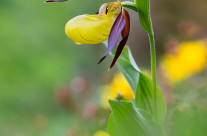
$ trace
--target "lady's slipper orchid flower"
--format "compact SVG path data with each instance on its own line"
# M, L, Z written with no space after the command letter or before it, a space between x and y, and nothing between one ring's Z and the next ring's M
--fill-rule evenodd
M100 7L99 12L98 14L94 15L80 15L68 21L65 27L65 31L67 36L74 41L77 45L84 44L96 44L101 43L107 40L108 38L108 48L106 52L103 56L98 63L101 63L106 57L116 46L118 42L119 37L122 33L122 39L118 46L114 57L112 62L110 66L110 68L112 68L120 55L128 39L130 28L130 20L128 12L122 7L121 2L117 0L117 2L113 2L105 3ZM52 0L54 1L64 1L62 0Z

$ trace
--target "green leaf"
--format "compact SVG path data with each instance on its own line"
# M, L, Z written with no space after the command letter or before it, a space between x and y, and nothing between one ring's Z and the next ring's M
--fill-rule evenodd
M150 113L156 119L158 123L162 126L164 122L166 113L166 105L162 93L158 87L157 88L157 94L156 99L157 103L154 103L153 101L152 90L152 80L141 72L138 67L131 53L130 49L126 46L125 46L123 51L118 60L116 64L127 80L131 87L134 93L136 94L135 99L135 104L137 108L141 108L146 111ZM116 49L114 51L113 49L112 55L113 55Z
M127 80L130 86L134 93L135 95L136 93L137 85L139 77L139 72L140 70L137 65L134 59L130 50L126 45L123 50L116 63L116 64ZM114 50L113 48L113 50L110 54L113 58L114 56L114 55L117 49L117 48L116 46ZM103 43L107 48L107 41L106 41L104 42Z
M135 99L135 104L137 108L141 108L152 115L157 122L162 126L164 122L166 113L166 106L162 93L158 87L157 88L157 92L156 99L157 103L154 103L153 101L152 90L152 80L141 72L138 67L131 53L130 49L126 46L125 46L123 51L118 60L116 64L127 80L131 87L134 93L136 94ZM117 49L114 49L111 54L113 57L116 50Z
M131 102L114 100L109 100L112 110L112 113L109 120L108 125L108 131L111 136L160 136L164 135L163 131L161 128L152 117L150 114L141 109L135 108L133 104Z
M137 85L139 77L139 72L140 70L137 65L131 53L130 49L126 46L125 46L119 58L118 59L116 64L121 72L122 72L125 77L130 85L134 93L136 94ZM116 50L115 48L112 52L112 55L113 57Z
M137 9L139 16L140 23L143 29L149 33L151 33L152 29L151 19L150 14L150 4L149 0L135 0L135 3L137 7Z
M163 126L165 118L166 112L166 106L164 98L162 94L162 93L158 87L157 86L156 99L156 103L153 102L152 89L152 80L148 77L142 73L140 73L139 78L138 86L136 92L135 103L136 107L141 108L150 113L151 113L160 125Z

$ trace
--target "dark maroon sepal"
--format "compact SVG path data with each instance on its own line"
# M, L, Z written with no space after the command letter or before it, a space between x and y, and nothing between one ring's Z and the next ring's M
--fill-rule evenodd
M113 25L109 35L108 43L108 47L106 52L103 56L98 63L98 64L102 62L106 57L116 46L118 42L119 37L125 25L125 20L123 16L122 12L121 12Z
M68 0L46 0L48 1L44 1L47 2L64 2Z

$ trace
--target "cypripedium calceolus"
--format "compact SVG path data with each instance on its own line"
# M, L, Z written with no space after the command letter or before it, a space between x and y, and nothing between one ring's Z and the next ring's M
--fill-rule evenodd
M112 68L120 55L128 39L130 28L130 18L128 12L122 7L121 2L117 0L117 2L113 2L105 3L100 7L98 14L92 15L80 15L75 17L68 21L65 27L65 31L67 36L74 41L77 45L84 44L96 44L101 43L107 40L108 38L108 48L106 52L103 56L98 63L101 63L106 57L116 46L118 42L119 37L121 34L123 39L122 39L120 43L119 43L114 57L112 62L110 66L110 68ZM45 2L57 2L68 1L66 0L49 0Z

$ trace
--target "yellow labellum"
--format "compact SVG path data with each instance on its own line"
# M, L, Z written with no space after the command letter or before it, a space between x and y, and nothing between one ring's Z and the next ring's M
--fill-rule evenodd
M65 31L67 36L73 40L76 44L95 44L100 43L108 39L110 32L111 29L116 19L120 13L121 11L121 4L118 2L113 2L106 4L102 5L98 15L82 15L75 17L69 21L68 22L65 27ZM108 11L107 15L105 12L108 5Z

